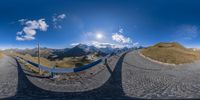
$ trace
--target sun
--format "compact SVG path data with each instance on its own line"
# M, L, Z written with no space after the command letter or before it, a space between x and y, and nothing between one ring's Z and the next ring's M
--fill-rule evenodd
M102 39L103 37L102 33L98 32L96 35L97 40L98 39Z

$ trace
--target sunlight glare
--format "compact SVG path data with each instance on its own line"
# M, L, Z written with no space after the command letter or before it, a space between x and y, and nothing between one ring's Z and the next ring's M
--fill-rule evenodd
M102 39L103 37L102 32L101 34L100 32L96 34L96 38L98 39Z

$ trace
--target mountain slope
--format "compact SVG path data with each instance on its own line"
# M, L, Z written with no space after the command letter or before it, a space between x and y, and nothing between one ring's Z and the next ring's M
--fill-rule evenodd
M54 50L54 52L52 52L52 53L48 58L52 60L57 59L62 59L66 57L76 57L85 56L91 54L97 53L101 56L106 54L102 52L97 48L93 46L89 46L84 44L80 44L78 45L77 45L71 48L62 49L58 50Z
M145 56L158 61L166 63L176 64L191 63L196 60L200 59L200 53L198 52L196 52L190 49L188 49L184 47L178 43L173 42L171 43L159 43L155 45L141 50L141 53Z
M80 45L76 46L72 48L65 53L66 56L81 56L89 54L88 53L86 50L80 47L78 46Z
M0 51L0 58L3 58L4 54Z
M77 57L91 55L98 55L99 57L104 56L110 53L116 52L120 50L127 50L128 48L124 47L126 48L113 48L110 46L105 47L103 48L99 48L92 45L79 44L71 48L60 49L44 48L46 47L40 48L40 56L44 58L48 59L52 61L57 59L61 59L60 60L66 57ZM24 55L28 54L32 56L33 57L37 57L38 55L38 49L36 48L32 48L34 49L22 49L24 50L18 49L10 49L3 51L9 53L14 52Z

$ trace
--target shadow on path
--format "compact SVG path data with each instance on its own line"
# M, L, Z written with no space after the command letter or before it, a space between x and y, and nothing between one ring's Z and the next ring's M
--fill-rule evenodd
M125 52L119 59L117 63L113 72L111 72L111 70L108 64L106 64L106 66L111 74L111 76L108 80L107 82L106 82L100 87L99 88L88 91L82 92L57 92L45 90L40 88L36 86L32 83L29 80L26 76L26 74L23 70L18 61L16 60L18 67L18 83L17 92L15 96L8 98L5 99L9 99L48 99L70 99L87 99L91 100L96 99L133 99L135 98L127 97L126 97L122 87L122 66L124 57L126 54Z

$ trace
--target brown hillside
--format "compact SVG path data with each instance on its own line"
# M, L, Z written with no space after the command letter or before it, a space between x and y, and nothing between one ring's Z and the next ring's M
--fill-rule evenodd
M4 54L4 53L0 51L0 59L3 58Z
M178 43L174 42L170 43L159 43L155 45L141 50L141 53L145 56L158 61L166 63L176 64L191 63L195 61L195 60L199 60L200 58L200 52L194 51L190 49L188 49Z

